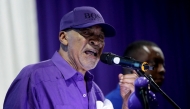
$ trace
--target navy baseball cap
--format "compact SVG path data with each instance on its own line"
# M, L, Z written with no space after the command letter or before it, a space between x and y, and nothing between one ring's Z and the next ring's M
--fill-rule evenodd
M109 24L105 23L105 22L102 16L95 8L87 6L83 6L81 7L77 7L75 8L71 11L62 17L60 24L60 31L71 28L86 28L92 26L97 25L101 26L104 33L105 37L110 37L115 36L115 32L116 34L114 27L113 27Z

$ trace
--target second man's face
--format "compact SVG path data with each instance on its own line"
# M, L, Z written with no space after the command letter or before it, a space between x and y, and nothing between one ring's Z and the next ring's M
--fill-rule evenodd
M151 74L154 81L160 86L163 84L165 71L164 64L164 56L160 48L153 46L149 46L147 47L149 51L147 54L147 59L143 61L149 62L148 63L153 66L154 66L154 70L148 71L145 73L150 74Z

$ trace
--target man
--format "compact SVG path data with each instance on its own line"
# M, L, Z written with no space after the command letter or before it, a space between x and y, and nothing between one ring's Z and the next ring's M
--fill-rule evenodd
M156 84L160 86L163 84L165 71L164 64L164 56L162 50L154 43L149 41L141 40L140 41L136 41L130 44L126 49L124 53L124 56L131 57L135 59L136 60L143 62L148 62L150 66L151 65L154 66L154 70L149 70L145 72L145 74L150 75L151 75ZM114 109L121 109L122 103L122 99L120 95L120 87L118 87L115 89L106 96L112 103L114 107ZM126 75L130 74L131 73L131 69L129 68L123 68L123 74ZM151 87L151 90L154 91L156 90L152 90L152 88Z
M103 93L93 80L93 75L88 71L96 67L99 60L104 47L104 37L110 37L115 35L115 29L110 25L105 23L103 18L99 12L95 8L91 7L84 6L82 7L77 7L72 11L63 16L60 23L60 34L59 32L60 50L56 51L51 59L24 67L15 79L11 85L7 93L4 103L3 109L95 109L99 107L104 109L105 105L111 108L112 104L107 100L104 97ZM126 84L133 84L135 79L137 78L137 74L132 74L129 76L125 76L121 74L119 76L121 88L121 92L122 96L127 101L130 94L134 91L134 87L131 85L131 87L126 87L125 88ZM127 105L123 104L123 109L127 109ZM105 104L101 106L101 103ZM129 78L130 80L126 79Z

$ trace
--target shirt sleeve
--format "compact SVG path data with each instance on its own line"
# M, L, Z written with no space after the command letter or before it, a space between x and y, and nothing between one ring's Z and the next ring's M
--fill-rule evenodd
M20 73L15 79L8 90L8 91L5 98L4 102L3 109L39 109L38 105L37 100L35 97L35 88L33 84L31 83L30 78L28 71L29 70L22 70Z

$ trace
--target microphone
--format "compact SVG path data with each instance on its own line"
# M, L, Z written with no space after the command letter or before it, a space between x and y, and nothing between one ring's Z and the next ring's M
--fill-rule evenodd
M130 57L122 57L112 53L108 52L104 52L100 57L101 62L106 63L104 64L115 65L119 65L123 67L129 67L134 69L143 70L141 71L153 70L153 66L149 66L147 62L143 62L137 61L134 59Z

